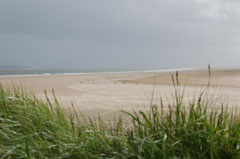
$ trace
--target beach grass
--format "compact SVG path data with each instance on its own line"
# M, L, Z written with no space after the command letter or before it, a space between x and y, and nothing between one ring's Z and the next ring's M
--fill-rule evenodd
M65 113L57 99L51 102L46 95L47 100L43 101L28 93L22 88L17 86L9 87L0 86L0 159L19 158L45 158L84 159L92 158L107 159L180 159L184 158L189 159L240 159L240 119L239 112L233 110L229 111L223 104L219 105L217 109L209 109L209 105L204 96L204 92L201 93L198 98L187 105L183 102L184 92L180 93L177 88L178 82L176 79L174 83L175 93L174 104L165 106L163 103L159 105L151 105L148 111L143 111L123 112L123 115L113 122L109 123L101 120L101 117L97 118L84 118L74 111L69 113ZM163 110L163 108L168 108L168 110Z

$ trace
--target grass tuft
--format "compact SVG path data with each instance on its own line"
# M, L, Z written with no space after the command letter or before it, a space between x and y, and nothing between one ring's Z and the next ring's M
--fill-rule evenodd
M198 100L194 101L188 105L183 105L183 95L176 90L175 104L170 106L168 111L163 111L164 105L162 101L160 106L151 105L149 112L137 111L123 113L130 119L130 123L124 123L124 116L115 121L114 124L106 124L100 117L96 119L92 118L81 120L75 110L71 113L65 114L56 97L54 95L54 103L50 101L46 92L46 102L38 99L33 95L27 93L20 87L6 88L0 84L0 159L15 158L60 158L69 159L73 158L86 159L90 158L135 159L166 159L170 158L175 159L181 158L208 159L240 159L240 122L239 113L230 112L221 105L219 109L208 109L208 107L203 99L204 92L199 96ZM174 87L180 85L176 77ZM126 128L126 124L131 125Z

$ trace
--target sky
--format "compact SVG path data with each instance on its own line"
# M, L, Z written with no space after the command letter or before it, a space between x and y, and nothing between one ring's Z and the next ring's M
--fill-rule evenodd
M0 0L0 65L17 66L49 67L80 68L108 68L151 69L174 68L184 68L203 67L209 64L218 67L240 66L240 0Z

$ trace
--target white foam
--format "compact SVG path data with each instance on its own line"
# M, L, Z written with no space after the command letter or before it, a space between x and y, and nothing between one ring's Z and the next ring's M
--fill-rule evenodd
M192 70L203 69L201 68L177 68L173 69L169 69L155 70L144 70L128 71L118 71L112 72L114 71L106 72L91 72L69 73L51 73L35 74L29 74L21 75L23 74L9 75L0 75L0 77L26 77L43 76L60 76L65 75L63 76L74 75L89 75L94 74L92 75L97 74L110 74L127 73L146 73L163 72L172 72L177 71Z

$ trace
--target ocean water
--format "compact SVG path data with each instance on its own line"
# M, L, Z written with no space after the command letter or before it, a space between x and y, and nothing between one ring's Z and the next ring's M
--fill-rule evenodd
M0 76L26 76L45 75L59 75L78 74L89 74L106 73L110 73L129 72L164 72L169 71L184 70L195 69L193 68L187 68L169 69L163 69L153 70L135 69L51 69L33 68L0 68Z
M0 68L0 76L4 76L19 75L50 75L73 74L80 74L95 73L112 72L117 72L126 71L128 70L108 69L59 69L61 68L55 69L50 69L32 68L23 68L25 69L19 68L21 69L16 68L12 69L14 68L7 69L9 68Z

